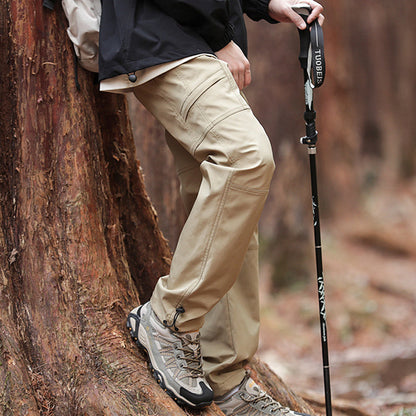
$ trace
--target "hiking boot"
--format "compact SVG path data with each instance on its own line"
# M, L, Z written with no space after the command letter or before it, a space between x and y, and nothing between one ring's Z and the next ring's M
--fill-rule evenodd
M168 394L177 402L182 405L198 408L211 404L214 394L203 376L199 332L185 333L172 331L166 326L161 323L154 313L149 302L132 310L127 319L127 326L132 337L139 347L143 348L147 353L150 361L149 365L155 379Z
M263 391L260 388L249 376L248 372L241 384L223 396L214 399L216 403L223 413L228 416L264 416L268 415L281 416L310 416L305 414L296 412L289 409L273 399Z

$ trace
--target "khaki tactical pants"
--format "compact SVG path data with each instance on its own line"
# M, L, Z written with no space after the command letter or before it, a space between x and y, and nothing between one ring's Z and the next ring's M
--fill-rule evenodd
M200 56L134 89L134 93L147 109L160 121L167 131L167 142L173 154L181 186L181 193L189 216L181 233L172 261L170 274L159 279L151 299L152 308L161 321L173 324L181 331L201 330L201 346L207 378L216 396L222 395L241 382L244 376L243 367L256 351L258 344L259 310L258 297L258 256L257 225L268 191L274 168L271 146L267 136L242 96L226 64L212 56ZM184 312L176 312L180 306Z

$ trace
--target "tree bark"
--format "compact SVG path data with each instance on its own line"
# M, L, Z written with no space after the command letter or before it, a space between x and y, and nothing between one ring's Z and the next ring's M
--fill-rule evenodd
M135 157L134 144L124 98L116 95L100 94L91 74L79 70L80 92L75 87L71 47L65 33L65 19L60 8L53 12L42 9L42 1L7 0L1 3L0 89L3 105L0 121L1 132L0 195L0 400L2 415L50 415L65 416L92 415L221 415L215 404L203 411L193 412L181 409L158 387L146 367L145 359L130 339L124 324L128 310L148 299L158 277L169 270L170 250L158 227L155 212L147 196ZM304 403L294 402L299 408L307 409Z

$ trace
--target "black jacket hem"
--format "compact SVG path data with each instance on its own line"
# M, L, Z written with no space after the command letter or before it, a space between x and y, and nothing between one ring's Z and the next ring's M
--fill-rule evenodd
M169 55L162 57L149 57L145 59L135 60L136 61L123 62L123 64L114 65L114 61L109 64L111 65L100 65L100 74L99 81L101 81L121 75L129 74L144 69L154 66L174 61L192 56L201 55L210 55L215 56L213 51L208 48L206 50L184 51L175 51Z
M247 56L247 38L243 12L254 20L264 19L272 23L277 22L268 15L269 0L122 0L102 0L102 11L100 31L99 66L99 80L103 80L149 67L194 55L207 53L212 54L226 46L230 41L234 41Z

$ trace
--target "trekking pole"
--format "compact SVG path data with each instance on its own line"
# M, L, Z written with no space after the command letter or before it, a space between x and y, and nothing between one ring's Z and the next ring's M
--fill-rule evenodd
M318 197L316 163L316 146L318 135L315 126L316 113L313 107L313 89L322 85L325 75L325 66L323 38L322 28L316 20L304 30L299 30L300 40L300 51L299 60L304 73L305 103L306 107L305 109L304 118L306 125L306 135L300 139L300 143L308 145L308 150L310 166L314 236L319 308L320 322L320 328L322 352L325 398L326 416L332 416L330 377L326 316L325 295L323 272L321 239ZM294 6L293 9L306 21L311 9L307 3Z

